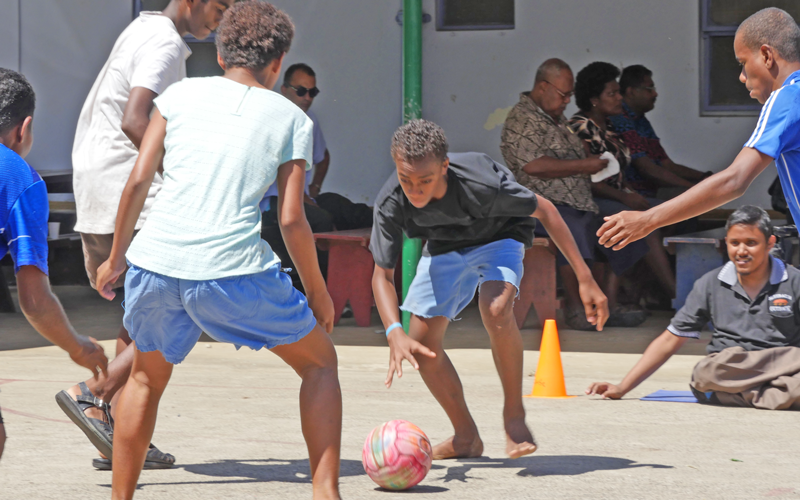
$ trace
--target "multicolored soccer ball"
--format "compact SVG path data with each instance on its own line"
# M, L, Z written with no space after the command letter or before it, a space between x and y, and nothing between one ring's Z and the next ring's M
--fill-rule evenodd
M363 448L362 461L366 473L375 483L384 488L394 490L403 490L414 486L424 479L431 467L432 451L430 441L424 432L412 423L402 420L392 420L373 429L367 438Z

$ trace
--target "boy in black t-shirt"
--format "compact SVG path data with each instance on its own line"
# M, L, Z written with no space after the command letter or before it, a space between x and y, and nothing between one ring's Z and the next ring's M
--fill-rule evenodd
M373 285L376 302L386 329L390 350L390 366L385 385L390 386L395 372L401 377L403 359L421 371L423 379L454 425L456 435L433 447L433 459L481 456L483 447L476 425L468 410L458 376L441 345L447 326L473 298L476 288L480 287L480 313L491 338L493 354L505 395L503 415L509 456L515 458L535 452L536 444L526 424L522 398L522 340L513 315L513 305L522 275L524 250L532 244L535 218L540 220L576 272L588 321L601 330L608 316L607 302L583 260L566 225L552 204L519 185L507 168L478 153L447 154L447 143L443 130L432 122L415 120L399 128L393 136L391 152L398 171L386 183L376 199L373 230L370 247L376 263ZM428 242L402 309L412 314L409 335L405 335L401 325L394 283L394 268L402 248L403 233L412 238L424 238Z

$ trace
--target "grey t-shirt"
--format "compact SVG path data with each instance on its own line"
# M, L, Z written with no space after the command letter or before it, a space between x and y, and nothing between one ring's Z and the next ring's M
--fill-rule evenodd
M715 330L706 349L709 354L719 352L729 347L739 346L749 351L786 346L800 346L800 271L784 264L781 260L771 257L771 271L770 280L752 302L739 282L734 264L730 261L724 266L706 274L696 282L684 305L676 314L668 328L671 333L683 337L699 338L699 331L711 320Z
M412 238L427 239L425 253L432 256L505 239L511 239L521 242L527 247L531 247L536 220L530 217L538 205L536 195L516 182L511 170L481 153L449 153L450 165L447 172L447 191L443 198L432 201L423 208L416 208L407 200L395 172L386 182L377 197L374 207L374 220L370 246L375 262L382 268L394 268L402 249L403 233Z

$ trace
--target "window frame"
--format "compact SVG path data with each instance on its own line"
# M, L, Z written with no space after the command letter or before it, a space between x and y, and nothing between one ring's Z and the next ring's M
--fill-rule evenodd
M516 2L514 2L514 23L509 25L469 25L459 26L445 25L444 20L446 8L446 0L436 0L436 31L472 31L511 30L515 29L516 13Z
M711 0L700 0L700 64L701 68L700 75L700 116L759 116L762 105L753 99L753 104L741 105L710 105L711 83L711 41L712 37L734 36L738 27L733 25L723 26L715 25L710 22L710 6Z

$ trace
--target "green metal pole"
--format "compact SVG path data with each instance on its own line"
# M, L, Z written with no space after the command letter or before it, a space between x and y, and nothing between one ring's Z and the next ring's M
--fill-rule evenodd
M403 0L403 119L404 123L421 117L422 75L422 0ZM402 261L402 295L405 300L421 256L422 245L420 240L404 238ZM402 318L404 330L408 333L410 320L410 313L403 311Z

